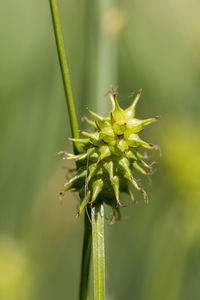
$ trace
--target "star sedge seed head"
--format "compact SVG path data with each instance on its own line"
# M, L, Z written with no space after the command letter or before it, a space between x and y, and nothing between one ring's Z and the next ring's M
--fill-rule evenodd
M151 173L151 166L145 162L145 156L141 154L138 150L142 148L151 150L156 149L155 145L146 142L141 139L138 134L147 125L158 119L160 117L155 117L143 120L135 119L135 107L141 95L141 90L139 90L132 104L127 109L123 110L119 105L115 91L110 91L110 98L112 105L112 109L107 117L102 117L89 110L87 111L95 118L95 122L85 117L84 120L94 128L93 132L80 131L85 138L77 139L69 139L82 145L82 152L77 155L65 152L60 152L64 159L69 160L75 160L77 168L76 173L66 184L62 193L72 189L78 191L82 201L78 211L79 216L88 203L92 205L99 201L103 201L112 207L114 217L116 211L119 211L119 206L123 206L120 201L120 194L123 192L128 194L134 202L135 199L131 190L131 185L143 194L146 199L146 194L143 188L139 186L133 175L133 171L137 171L148 177Z

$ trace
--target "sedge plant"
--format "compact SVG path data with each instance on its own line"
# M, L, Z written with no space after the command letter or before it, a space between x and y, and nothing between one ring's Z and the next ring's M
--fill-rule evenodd
M50 0L50 4L57 47L67 103L71 126L73 147L74 153L70 153L63 151L59 153L64 160L71 160L75 162L76 168L75 174L70 180L65 183L64 188L60 195L70 190L78 192L80 197L80 205L77 214L79 217L85 210L85 217L81 275L79 299L84 300L88 299L89 274L91 254L91 248L93 252L94 280L94 300L105 300L105 262L104 239L104 203L111 207L112 214L111 223L114 223L115 219L120 217L120 209L123 205L120 199L121 193L127 193L134 203L136 201L134 195L134 189L140 191L146 200L147 196L145 190L140 186L135 178L135 172L138 172L148 177L152 172L152 166L146 163L147 156L141 153L140 148L153 150L158 147L139 138L139 133L143 130L145 126L157 120L158 116L142 120L135 118L135 109L141 94L141 90L139 90L134 100L126 110L122 109L118 103L116 90L112 89L109 94L112 108L106 117L102 117L95 112L88 110L93 119L84 118L86 122L90 124L93 130L89 132L85 131L81 131L81 138L79 135L79 131L68 66L60 20L57 0Z

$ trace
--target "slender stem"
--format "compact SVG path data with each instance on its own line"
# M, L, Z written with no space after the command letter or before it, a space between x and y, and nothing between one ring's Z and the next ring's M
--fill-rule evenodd
M79 132L78 123L75 106L72 89L67 59L62 30L57 0L49 0L50 4L56 42L59 59L61 70L64 87L66 99L69 115L72 134L73 138L79 138ZM84 237L83 244L82 261L81 278L80 287L80 291L79 300L86 300L88 296L89 275L91 252L92 234L91 229L91 225L89 221L88 217L85 213ZM81 149L79 143L74 143L74 153L80 153Z
M69 70L68 65L65 47L60 18L58 6L58 1L56 0L49 0L50 4L52 18L55 36L57 48L59 59L64 87L66 99L69 115L72 134L73 138L79 138L79 132L78 123L75 106L72 89ZM80 146L78 143L74 143L74 152L76 153L80 152Z
M82 259L81 278L80 283L79 300L84 300L88 299L89 276L90 268L91 249L92 241L92 235L91 224L89 220L90 214L91 216L91 209L88 207L89 218L86 212L85 210L85 218L84 235L83 244Z
M91 212L92 216L92 233L93 249L94 281L94 300L105 300L105 261L104 240L104 209L103 204L101 204L93 207Z

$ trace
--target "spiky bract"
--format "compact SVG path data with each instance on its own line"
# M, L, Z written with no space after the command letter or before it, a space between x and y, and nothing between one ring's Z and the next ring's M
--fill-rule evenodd
M151 167L144 161L145 157L138 152L139 148L152 149L157 147L144 141L139 137L138 133L147 125L159 118L155 117L149 119L141 120L135 118L135 107L141 95L141 90L139 90L131 106L124 110L119 106L115 93L111 91L110 96L112 104L112 109L108 117L102 117L93 112L88 110L91 115L96 118L95 122L88 119L84 118L86 122L93 126L94 132L80 131L87 138L81 139L70 139L74 142L78 142L82 144L82 153L76 155L64 152L61 153L64 159L76 161L77 167L76 175L69 180L65 185L64 192L74 188L78 192L82 200L78 213L79 216L87 203L93 204L100 199L108 204L113 208L113 216L120 205L122 206L120 202L120 193L124 192L129 194L132 200L135 201L130 188L130 184L139 191L146 197L146 193L137 183L133 175L134 170L148 176L151 171ZM143 167L148 168L147 172Z

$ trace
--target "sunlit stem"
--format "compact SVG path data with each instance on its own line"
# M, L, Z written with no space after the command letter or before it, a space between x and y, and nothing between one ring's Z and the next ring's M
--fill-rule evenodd
M105 300L105 261L104 240L104 209L103 204L98 204L93 207L91 212L92 218L92 235L93 253L93 257L94 277L94 300Z
M68 110L71 128L73 138L79 138L79 132L77 116L75 106L73 95L71 82L68 64L65 47L60 18L58 6L58 1L56 0L49 0L50 4L52 18L55 36L57 48L59 59L62 76L64 87L66 99ZM74 148L74 152L79 154L81 149L79 143L74 142L76 143L73 144Z

